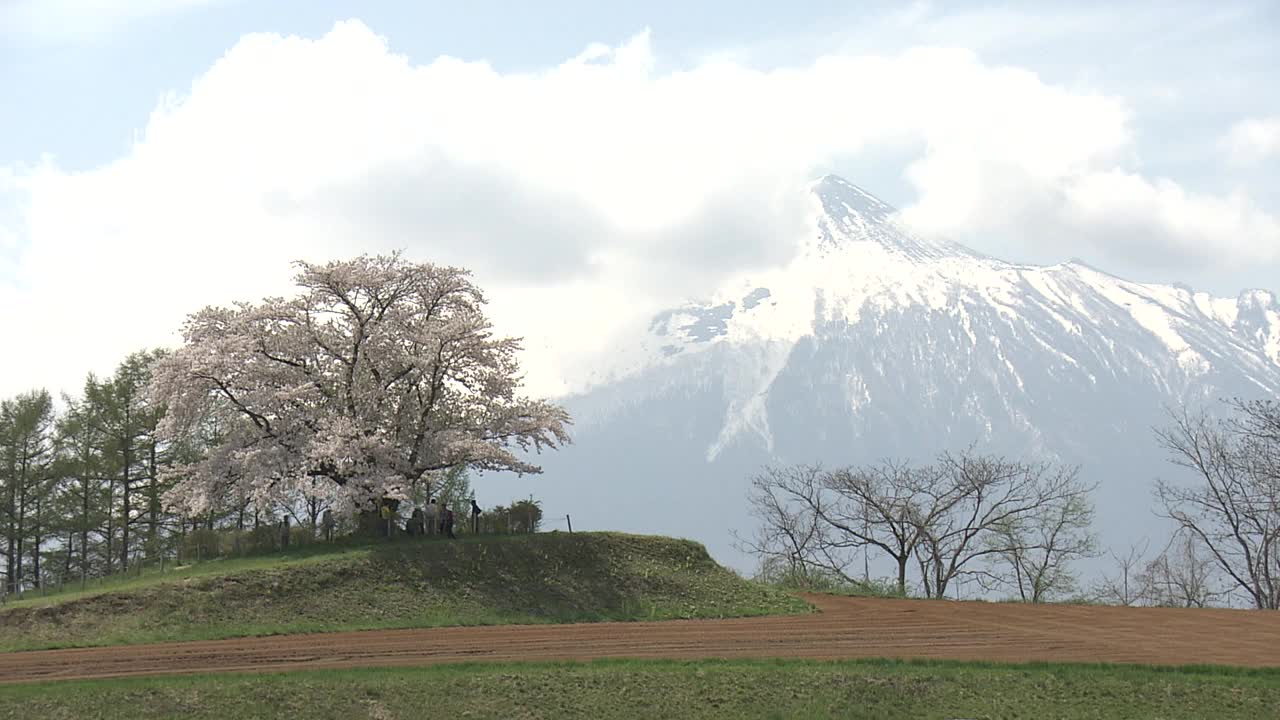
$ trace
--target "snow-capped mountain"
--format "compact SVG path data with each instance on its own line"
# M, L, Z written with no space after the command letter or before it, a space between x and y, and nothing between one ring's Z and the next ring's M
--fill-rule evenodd
M749 475L766 462L857 463L887 458L932 458L941 450L967 447L1082 464L1085 475L1100 482L1097 519L1105 541L1120 542L1155 530L1151 478L1173 471L1151 433L1170 405L1280 394L1280 303L1270 291L1248 290L1235 299L1218 298L1183 287L1128 282L1076 261L1044 267L1008 263L951 243L922 240L894 223L894 208L842 179L829 176L812 184L813 230L790 265L722 287L703 301L659 313L643 336L617 348L588 389L565 400L576 422L574 445L544 459L547 476L537 487L550 512L575 512L574 525L682 535L704 541L717 556L745 569L750 562L732 551L729 530L750 531L745 498Z

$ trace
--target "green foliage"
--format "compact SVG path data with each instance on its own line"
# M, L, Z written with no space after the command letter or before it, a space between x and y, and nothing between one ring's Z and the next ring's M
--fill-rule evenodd
M463 466L457 466L446 471L436 490L436 496L439 502L454 510L459 517L465 514L462 510L469 506L469 502L473 495L468 470Z
M864 597L906 597L898 589L896 582L890 579L849 580L826 568L781 562L769 558L762 562L754 579L760 582L789 591L815 592Z
M540 501L529 499L515 501L509 506L497 506L481 514L480 521L481 532L488 532L501 534L537 532L541 527L543 515Z
M219 558L223 556L221 548L222 533L212 529L201 528L188 532L181 542L182 557L192 560Z
M112 574L133 562L150 560L174 551L177 519L163 509L162 497L168 486L161 473L170 462L170 448L160 445L155 430L163 409L149 401L144 391L153 362L164 354L158 350L130 354L108 379L88 375L81 398L64 396L65 412L55 418L50 394L41 390L0 401L0 556L4 556L4 586L13 591L30 590Z
M188 532L182 539L180 545L183 562L197 562L225 558L246 557L278 553L284 549L282 544L283 532L278 522L271 522L252 529L242 531L201 528ZM294 548L307 546L316 542L315 532L308 526L291 526L289 532L289 547Z
M150 582L59 603L25 604L0 610L0 649L111 644L333 630L484 624L721 617L807 612L809 606L786 592L742 579L714 562L701 545L682 540L603 533L544 533L473 538L457 541L418 538L369 544L355 548L319 544L265 559L248 569L201 575L151 576Z
M289 542L291 547L300 548L312 545L318 542L317 535L313 528L306 526L293 526L290 531Z
M5 561L0 570L5 578L0 592L15 592L25 587L39 586L42 579L40 564L42 543L47 542L53 519L51 494L53 476L51 470L55 463L52 429L54 418L51 398L47 391L41 390L21 394L12 400L0 400L0 553Z
M57 717L146 718L309 718L412 718L438 715L483 718L752 718L1024 718L1095 719L1159 718L1173 720L1280 717L1280 672L1226 669L1205 670L1077 665L1003 665L983 663L868 661L708 661L692 662L632 660L580 663L467 664L411 668L346 669L280 673L132 679L0 686L0 718Z

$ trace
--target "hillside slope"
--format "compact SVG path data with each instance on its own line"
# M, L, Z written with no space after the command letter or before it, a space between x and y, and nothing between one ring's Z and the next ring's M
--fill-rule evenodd
M700 544L682 540L603 533L553 533L456 542L407 541L230 574L205 576L81 598L51 605L0 610L0 650L102 645L319 631L491 624L728 617L809 611L806 603L782 592L742 579L715 563Z

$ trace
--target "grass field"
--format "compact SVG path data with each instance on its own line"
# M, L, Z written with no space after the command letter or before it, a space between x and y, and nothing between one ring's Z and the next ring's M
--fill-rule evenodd
M1280 717L1280 672L1215 668L1158 669L1137 666L1011 665L935 662L854 661L833 663L796 661L720 662L612 661L581 664L452 665L426 668L323 671L254 675L229 675L0 686L0 718L226 718L412 718L436 716L478 718L1050 718L1113 718L1214 719Z
M58 587L29 590L20 596L9 595L0 606L0 612L8 609L45 607L112 592L125 592L188 579L227 575L255 569L268 569L311 562L328 562L344 555L355 557L365 556L373 546L367 543L353 543L349 537L332 544L319 543L295 547L282 552L252 556L215 559L181 565L167 564L162 572L156 565L149 565L137 575L132 568L128 573L90 579L82 590L77 582Z
M701 545L686 540L607 533L546 534L478 538L462 541L412 540L326 550L313 548L284 556L211 562L164 575L146 576L90 593L26 599L0 610L0 651L221 638L302 632L457 625L726 617L807 612L809 606L785 592L743 579L715 563Z

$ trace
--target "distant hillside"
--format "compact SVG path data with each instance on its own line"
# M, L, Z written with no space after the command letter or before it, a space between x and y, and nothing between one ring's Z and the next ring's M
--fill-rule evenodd
M459 541L407 541L297 558L281 557L279 564L178 579L157 578L152 584L64 601L0 609L0 651L361 629L464 625L724 617L807 612L807 604L783 592L747 581L715 563L701 544L668 538L601 533L553 533Z

